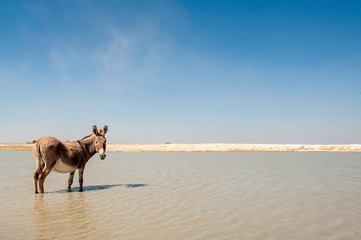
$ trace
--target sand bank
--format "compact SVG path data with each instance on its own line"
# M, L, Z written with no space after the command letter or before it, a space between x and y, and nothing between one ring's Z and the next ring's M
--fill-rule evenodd
M10 150L27 151L31 151L33 148L34 144L30 144L16 143L0 143L0 150Z
M361 152L361 144L338 144L333 145L311 144L233 144L216 143L212 144L107 144L107 151L112 152L232 152L251 151L249 152L258 151L269 151L282 152L287 151L326 152ZM34 144L21 144L17 143L11 144L6 143L4 144L0 144L0 150L23 150L28 151L32 150Z

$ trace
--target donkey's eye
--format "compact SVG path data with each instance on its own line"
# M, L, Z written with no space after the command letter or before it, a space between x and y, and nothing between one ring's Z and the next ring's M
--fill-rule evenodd
M97 144L98 144L97 140L96 143Z

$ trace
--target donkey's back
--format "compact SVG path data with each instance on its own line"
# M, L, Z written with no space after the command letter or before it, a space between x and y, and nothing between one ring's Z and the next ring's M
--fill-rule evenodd
M33 151L35 158L39 151L44 158L45 156L45 159L52 158L60 157L60 155L64 152L64 148L62 142L56 138L51 136L44 136L40 138L39 138L34 146Z

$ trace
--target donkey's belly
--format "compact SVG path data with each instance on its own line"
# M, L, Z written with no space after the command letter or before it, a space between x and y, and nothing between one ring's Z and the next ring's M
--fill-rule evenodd
M53 166L53 171L60 173L67 173L72 172L76 170L76 166L69 165L63 162L59 159L56 163L54 167Z

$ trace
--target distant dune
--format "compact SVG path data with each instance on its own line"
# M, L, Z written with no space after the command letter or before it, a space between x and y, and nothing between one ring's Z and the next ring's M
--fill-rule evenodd
M281 151L279 152L288 151L320 152L361 152L361 144L336 144L332 145L312 144L233 144L216 143L212 144L107 144L107 151L112 152L227 152L250 151ZM0 150L18 150L31 151L34 144L10 144L4 143L0 145Z
M14 143L0 143L0 150L14 150L27 151L31 151L34 145L35 144L30 144Z

